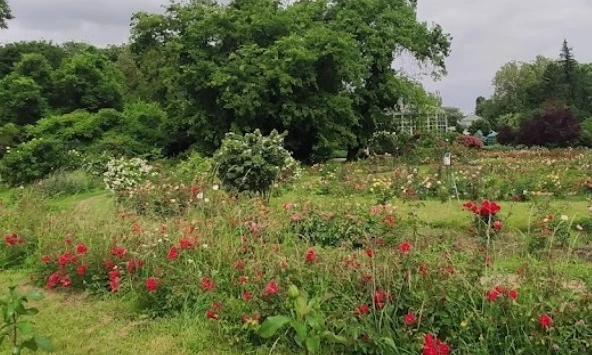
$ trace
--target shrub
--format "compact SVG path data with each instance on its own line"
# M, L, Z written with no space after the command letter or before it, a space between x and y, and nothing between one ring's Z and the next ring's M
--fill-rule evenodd
M484 145L482 141L478 138L474 136L468 135L461 135L457 137L457 143L458 143L468 148L481 149L482 149Z
M198 153L194 151L191 151L186 158L182 160L173 167L173 172L177 177L183 181L192 181L196 179L200 175L204 175L211 172L212 168L212 164L211 159L203 157Z
M36 139L20 145L6 153L0 163L0 172L3 180L12 185L31 182L44 177L51 172L61 168L77 164L76 159L68 154L64 146L63 142L51 139L47 140L43 139Z
M0 127L0 158L8 151L19 143L23 141L24 135L25 135L21 127L16 125L13 123L8 123Z
M41 117L47 108L47 103L45 99L42 95L42 89L34 80L28 77L15 74L10 74L0 80L0 122L11 122L18 125L33 124Z
M217 151L214 157L216 172L221 181L224 188L233 193L240 193L244 192L255 193L267 196L273 184L286 166L292 162L290 152L283 147L284 138L286 134L280 134L275 130L271 132L269 136L264 136L257 130L252 133L248 133L243 136L229 132L222 143L221 148Z
M128 193L152 173L153 167L148 164L146 160L139 158L130 158L123 157L121 158L112 158L107 164L107 168L104 174L104 181L107 189L113 192L122 193Z
M581 124L574 116L572 112L569 108L555 105L546 108L544 112L536 115L532 118L524 122L517 136L517 141L521 144L529 146L542 146L561 147L568 146L576 141L580 136L581 128Z
M80 193L90 191L100 186L98 179L92 177L91 175L80 170L69 172L65 171L54 173L52 174L35 185L34 189L42 196L48 198L67 195L71 195Z
M399 153L399 143L396 132L379 131L381 132L375 132L371 139L369 146L371 150L374 154L383 155L385 154L396 155Z
M512 128L508 126L503 126L498 133L497 140L498 143L504 145L509 145L514 143L516 139L516 135Z

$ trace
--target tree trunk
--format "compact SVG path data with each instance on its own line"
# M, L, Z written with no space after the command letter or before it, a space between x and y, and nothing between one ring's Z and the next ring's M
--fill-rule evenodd
M346 160L350 162L353 161L357 160L358 156L358 152L360 151L360 147L348 147Z

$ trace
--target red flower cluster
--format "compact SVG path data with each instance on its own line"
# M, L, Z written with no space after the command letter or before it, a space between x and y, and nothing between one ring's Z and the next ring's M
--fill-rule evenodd
M363 316L369 313L370 309L368 305L366 304L361 304L354 310L354 314L357 318L361 318Z
M493 227L496 231L500 231L503 227L503 223L499 221L494 221L492 225Z
M126 263L126 267L129 274L132 274L133 272L142 268L144 264L143 260L139 259L131 259Z
M413 325L416 321L416 315L412 312L408 312L404 317L404 321L407 326L409 326Z
M265 287L263 293L265 297L268 297L277 293L278 291L278 286L276 282L274 281L270 281Z
M186 237L180 240L180 248L183 249L194 249L197 242L196 238L192 238Z
M219 316L218 311L219 313L222 309L222 305L220 303L216 302L214 302L210 308L206 311L206 318L214 320L219 319Z
M248 291L244 291L242 295L242 299L246 302L249 302L252 298L252 294Z
M470 201L463 204L463 207L471 212L476 215L486 216L484 217L494 216L501 210L501 206L500 206L495 202L487 200L483 200L480 205Z
M20 245L24 244L25 240L17 234L15 233L7 235L5 235L4 238L5 243L9 246L12 247L16 245Z
M490 302L494 302L495 301L499 298L504 296L504 295L508 297L513 300L516 300L518 297L518 292L514 289L513 289L506 291L504 287L499 285L497 286L496 286L486 294L487 298Z
M84 276L86 273L87 267L84 263L77 268L77 272L78 276Z
M179 250L176 246L172 246L169 251L167 255L167 259L170 260L174 260L178 258L179 254Z
M439 339L434 337L432 334L426 334L424 338L424 346L422 354L425 355L448 355L450 352L450 347Z
M88 249L86 245L84 244L79 244L76 246L76 250L77 254L81 255L85 255L87 253Z
M109 272L109 286L110 290L114 293L118 292L120 285L121 273L117 270L113 270Z
M150 292L156 292L158 289L161 283L160 280L154 277L151 277L147 279L145 285L146 285L146 289Z
M110 254L117 257L122 258L127 254L126 249L122 247L114 247L110 250Z
M404 254L408 254L411 250L411 246L410 242L406 241L405 241L399 245L398 248L399 251Z
M387 292L380 290L376 290L373 297L375 306L377 309L381 309L385 307L386 302L390 300L392 298Z
M312 263L316 262L317 258L317 255L314 249L311 248L307 250L307 251L305 254L305 261L308 263Z
M201 288L205 291L207 292L212 291L215 289L215 284L212 279L211 279L208 277L203 277L201 281Z
M551 317L547 314L545 313L546 314L542 314L539 318L539 324L542 328L546 329L548 328L552 325L553 321Z
M63 272L53 272L49 277L46 283L46 287L51 289L52 288L56 287L58 283L62 285L64 287L70 287L71 285L71 281L67 274Z

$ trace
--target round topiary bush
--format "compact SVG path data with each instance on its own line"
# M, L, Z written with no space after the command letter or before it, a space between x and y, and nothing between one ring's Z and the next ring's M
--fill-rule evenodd
M257 130L252 133L248 133L243 136L233 133L228 133L222 143L222 147L214 154L215 170L225 189L232 193L253 193L267 196L273 184L285 168L293 164L294 160L290 152L283 147L284 140L286 133L280 134L274 129L267 137Z

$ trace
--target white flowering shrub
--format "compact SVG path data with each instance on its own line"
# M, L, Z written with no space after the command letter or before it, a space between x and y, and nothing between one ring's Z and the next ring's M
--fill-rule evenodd
M244 136L232 133L228 133L222 143L221 147L216 153L214 158L216 173L224 188L233 193L249 192L267 196L273 183L282 176L288 167L295 168L296 164L289 151L283 147L285 134L280 134L275 130L271 132L269 136L264 136L257 129L254 133L246 133Z
M285 165L283 169L282 169L278 178L280 183L288 183L296 181L300 179L302 175L303 170L299 162L294 159L294 158L290 156L285 161Z
M108 161L105 173L104 174L104 181L107 189L113 192L130 192L140 183L150 176L156 174L153 171L153 167L148 164L146 160L139 158L113 158Z

